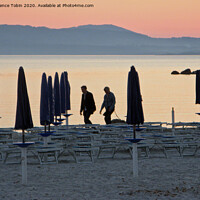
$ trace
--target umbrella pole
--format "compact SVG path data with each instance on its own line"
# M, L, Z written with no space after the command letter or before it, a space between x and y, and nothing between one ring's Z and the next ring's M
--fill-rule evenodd
M133 138L136 139L136 128L134 123L133 128Z
M133 143L132 149L133 147L132 151L133 163L133 177L136 178L138 177L138 156L137 147L137 143Z
M25 143L25 140L24 129L22 129L22 143Z
M47 130L46 123L45 121L45 128L44 126L45 130L45 134L46 132L46 128Z
M50 122L48 126L48 130L50 133Z
M175 114L174 107L172 107L172 131L174 135L175 128L174 123L175 125Z
M48 145L48 140L47 142L48 138L49 137L43 137L44 141L44 147L47 147ZM47 160L47 156L49 155L45 154L44 157L44 161L46 164ZM45 123L45 134L46 132L46 121Z
M44 147L47 147L48 145L48 140L47 142L48 138L49 137L43 137L44 141ZM46 155L46 154L45 153L45 155Z
M26 185L27 183L27 148L25 147L23 148L21 148L21 154L22 170L22 184ZM22 142L25 143L25 140L24 129L22 129Z
M22 147L21 150L22 155L21 153L22 170L22 184L25 185L27 184L27 148L26 147Z
M48 145L48 137L43 137L44 143L44 147L47 147ZM44 156L44 162L47 163L48 157L48 155L46 153ZM46 125L46 121L45 124L45 134L46 132L46 127L47 129Z
M68 116L66 116L66 126L68 126ZM68 111L66 109L66 114L68 114Z

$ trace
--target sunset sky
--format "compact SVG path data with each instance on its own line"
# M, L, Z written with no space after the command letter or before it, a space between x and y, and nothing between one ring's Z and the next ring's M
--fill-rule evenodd
M136 32L145 34L154 37L176 37L183 36L200 37L200 0L14 0L1 0L0 4L10 3L35 3L36 5L39 3L58 3L75 4L73 3L82 4L94 4L93 8L0 8L0 24L11 24L39 26L44 26L52 28L66 28L74 26L90 24L111 24L125 28Z

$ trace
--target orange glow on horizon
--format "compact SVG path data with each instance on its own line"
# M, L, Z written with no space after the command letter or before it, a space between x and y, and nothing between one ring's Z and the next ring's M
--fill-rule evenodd
M51 28L65 28L82 25L91 24L111 24L154 37L179 37L183 36L200 37L200 28L199 24L200 18L200 11L199 13L200 4L200 0L166 0L168 1L160 0L86 0L48 0L48 2L37 0L33 0L29 1L25 0L18 0L18 3L35 3L36 5L39 3L45 3L90 4L94 4L94 8L4 8L0 7L0 24L12 24L38 26L45 26ZM1 3L13 3L13 0L5 0Z

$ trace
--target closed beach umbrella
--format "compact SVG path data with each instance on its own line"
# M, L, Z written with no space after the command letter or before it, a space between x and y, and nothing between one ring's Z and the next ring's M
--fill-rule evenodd
M55 113L54 114L56 117L57 120L57 116L61 116L61 105L60 98L60 94L59 79L57 71L55 74L54 85L54 109Z
M66 90L66 110L71 110L70 94L70 84L68 78L68 74L65 70L64 74L65 76Z
M18 76L18 80L17 99L17 105L16 114L15 129L22 129L23 134L22 138L24 144L25 141L24 136L24 130L33 127L33 124L31 112L29 100L27 89L25 76L24 72L23 67L20 67L19 70Z
M143 124L144 120L142 105L142 99L140 89L139 78L134 66L132 66L130 71L128 75L128 79L127 102L127 123L133 125L134 137L134 139L131 139L133 150L132 148L133 166L133 177L136 178L138 177L138 160L137 143L138 141L139 143L140 139L136 139L135 129L135 125L138 124Z
M45 133L46 131L46 125L48 125L50 120L49 106L48 95L48 90L46 74L44 73L43 72L41 86L41 90L40 107L40 124L45 126Z
M20 147L21 147L21 154L22 174L22 184L27 184L27 146L32 144L34 144L30 142L25 143L24 132L25 129L32 128L33 126L33 124L31 112L29 100L27 89L25 76L24 71L22 67L19 68L18 79L17 99L16 122L15 120L15 129L22 129L22 143L12 143L19 146Z
M196 73L196 104L200 104L200 70L197 70Z
M49 110L50 124L54 122L54 102L53 95L52 82L52 78L50 75L48 78L48 94L49 106Z
M127 123L129 124L133 124L134 126L134 138L136 137L135 134L135 125L138 124L143 124L144 122L143 110L142 105L142 99L140 89L139 78L134 66L132 66L130 71L128 75L128 79L127 102Z
M66 109L66 86L64 73L61 74L60 83L60 94L61 102L60 100L61 104L61 113L65 113Z

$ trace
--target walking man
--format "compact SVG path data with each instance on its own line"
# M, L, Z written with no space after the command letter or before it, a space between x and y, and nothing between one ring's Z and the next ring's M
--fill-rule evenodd
M104 90L106 94L104 96L104 100L101 107L100 111L100 115L102 111L105 106L106 111L103 115L106 117L104 118L106 123L107 124L111 124L111 115L114 111L115 107L115 97L113 93L111 92L109 87L105 87Z
M91 113L92 115L95 110L96 112L96 108L94 100L93 95L91 92L87 91L87 87L85 85L81 87L82 93L83 93L82 95L81 106L80 110L80 114L81 116L83 111L84 119L85 124L91 124L93 123L89 120Z

